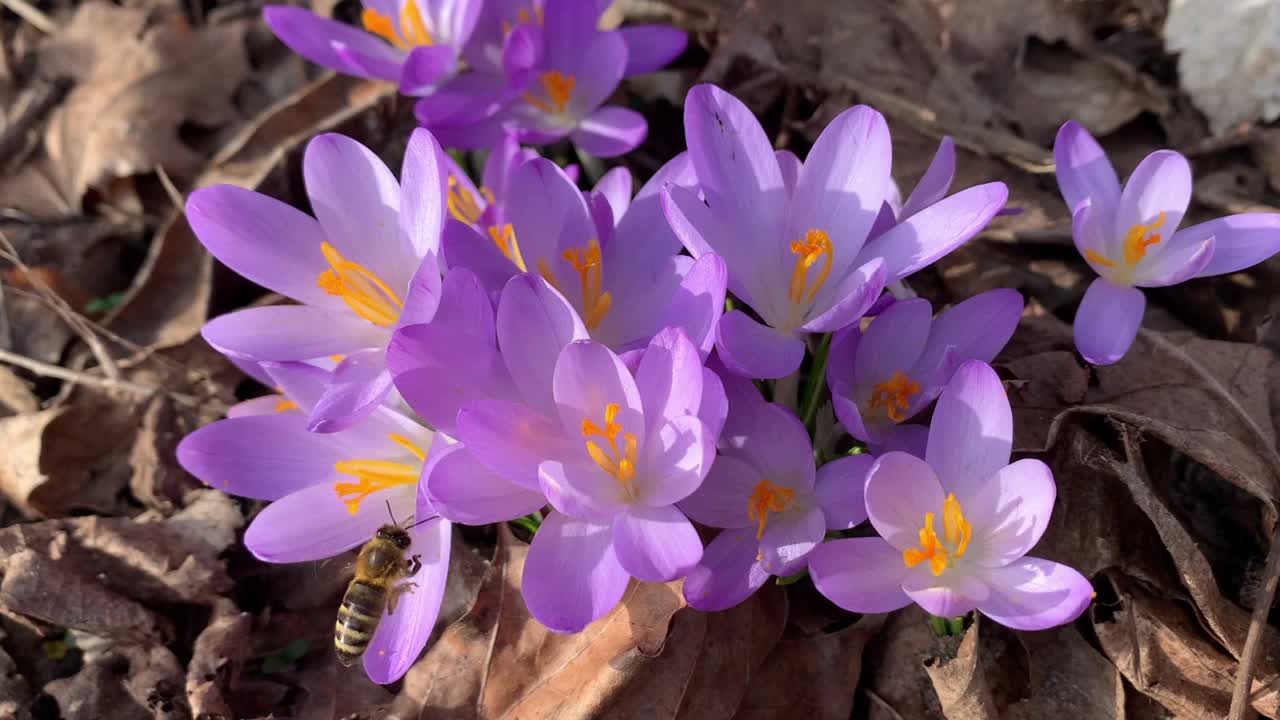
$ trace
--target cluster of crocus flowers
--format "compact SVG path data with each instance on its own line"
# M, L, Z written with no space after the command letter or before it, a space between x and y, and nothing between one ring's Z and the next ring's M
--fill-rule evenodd
M448 146L483 149L497 145L504 132L515 132L523 143L545 144L569 137L584 151L604 158L622 154L642 143L648 128L643 116L627 108L603 105L625 76L660 69L682 52L687 38L682 31L662 25L641 25L602 31L598 26L608 3L597 0L364 0L358 28L295 7L272 5L263 10L268 25L285 44L312 62L349 75L396 82L403 94L419 98L414 112Z
M451 524L485 525L538 515L520 590L533 617L555 632L578 632L610 613L631 583L679 581L690 606L712 612L742 603L771 579L809 574L817 590L850 612L884 612L913 603L946 618L974 611L1016 629L1039 629L1073 621L1091 602L1089 581L1063 564L1027 556L1048 526L1056 491L1051 470L1037 459L1011 461L1012 415L1003 384L990 365L1016 330L1025 303L1017 291L999 288L943 308L884 292L976 235L1006 205L1007 189L996 181L951 193L956 152L948 139L904 203L890 175L890 140L884 117L862 105L835 117L804 160L774 148L744 104L713 85L694 87L684 107L688 150L670 159L637 191L630 171L616 167L582 190L576 173L520 145L579 133L599 111L588 108L627 71L655 67L675 44L670 35L639 55L627 48L660 28L600 32L596 2L492 1L473 19L465 1L367 6L366 28L396 51L454 21L485 40L468 78L499 67L505 104L469 127L493 142L478 185L425 128L413 132L398 179L370 150L345 137L322 134L305 150L303 173L314 217L257 193L222 185L193 192L186 211L197 236L225 265L294 302L214 317L203 331L209 342L277 394L248 401L184 440L177 453L184 467L211 486L268 503L250 523L244 542L257 557L273 562L311 561L359 547L385 522L413 520L411 553L422 557L414 588L380 627L364 663L371 678L384 683L401 677L430 638L446 580ZM1087 359L1116 361L1137 332L1142 286L1246 268L1279 245L1273 215L1237 215L1175 232L1189 198L1189 173L1181 157L1164 151L1145 159L1123 190L1094 140L1070 124L1058 140L1059 176L1083 255L1100 274L1081 307L1076 336ZM614 66L603 85L588 75L598 45ZM429 108L460 100L444 85L423 98ZM344 58L356 52L334 39L324 46ZM489 122L505 111L521 118L517 125ZM563 98L573 117L549 119ZM563 32L585 39L573 54Z

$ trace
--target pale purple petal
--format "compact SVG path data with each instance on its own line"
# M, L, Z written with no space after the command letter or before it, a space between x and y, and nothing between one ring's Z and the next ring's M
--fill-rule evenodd
M300 8L270 4L263 9L263 16L269 28L283 43L303 57L322 66L350 74L396 82L399 78L398 65L403 55L392 49L380 38L349 25L325 18ZM362 50L366 55L385 58L386 63L375 65L376 73L369 73L367 65L353 64L335 50L335 44Z
M389 57L382 52L369 52L370 47L363 43L353 44L338 40L331 40L330 44L334 53L344 65L343 71L354 75L372 78L395 78L401 75L403 67L403 56ZM389 49L385 44L383 49Z
M693 257L698 258L713 253L722 257L727 268L755 268L756 262L752 256L752 248L737 241L740 236L736 223L732 228L725 221L734 222L711 211L697 195L686 187L672 186L662 192L661 203L666 221L671 230ZM751 304L753 288L767 293L767 288L751 279L752 287L748 287L748 279L741 276L740 272L728 272L728 289L745 302Z
M709 527L728 528L755 527L756 522L750 518L748 512L751 495L762 478L760 472L746 462L735 457L722 455L716 458L703 482L696 491L679 502L679 507L692 519Z
M530 547L523 574L522 586L525 603L533 617L553 632L577 633L614 608L624 594L630 578L617 559L613 545L610 526L570 518L558 512L551 512L543 521Z
M660 70L680 55L685 49L688 38L685 32L672 26L656 25L633 25L620 28L618 32L627 45L627 63L625 72L627 76Z
M799 368L805 354L805 343L798 338L786 335L770 327L760 324L740 310L735 310L722 316L717 326L717 347L721 358L726 366L734 372L747 377L771 379L785 377Z
M760 403L752 408L733 408L734 413L750 413L748 434L737 453L755 466L761 476L773 483L793 488L803 494L813 489L816 477L812 445L806 428L793 411L781 405Z
M712 439L718 439L727 420L728 410L728 397L723 383L718 374L705 366L702 370L703 378L703 388L702 397L699 403L698 417L707 428L707 432Z
M930 336L932 324L932 309L928 301L920 297L896 302L875 318L863 334L858 344L858 351L852 374L858 398L869 397L874 386L890 380L897 372L910 373L915 368ZM886 411L878 408L877 413ZM910 378L917 381L923 378Z
M605 523L611 522L612 518L630 506L630 498L624 495L622 484L593 464L567 463L548 459L539 466L540 489L548 501L556 510L570 516Z
M903 590L912 600L928 613L940 617L951 618L961 616L973 610L988 599L990 593L985 582L976 577L953 572L934 577L926 563L915 566L907 575L903 582Z
M759 547L761 565L766 571L776 575L793 574L811 552L825 538L826 522L822 508L810 507L802 509L798 508L781 514L770 514Z
M803 163L794 152L786 149L782 149L775 152L788 198L794 195L799 179Z
M1012 414L1004 386L995 371L987 364L975 360L964 363L956 372L939 398L930 427L926 459L937 472L944 488L960 497L966 497L1008 463L1012 446Z
M583 195L561 168L545 158L534 158L520 166L513 174L509 193L504 199L507 215L514 228L526 269L538 272L540 262L546 262L549 268L554 269L561 263L561 250L570 247L585 247L595 235L595 228ZM570 270L566 262L563 267Z
M882 205L872 226L868 232L867 242L869 242L882 235L897 224L897 217L894 207L887 199Z
M445 224L442 239L443 254L450 269L464 268L474 274L488 292L497 295L512 276L519 271L517 266L505 256L492 239L471 226L450 218Z
M980 293L941 313L931 324L927 343L915 366L924 372L939 366L948 347L953 349L956 363L971 359L990 363L1009 341L1017 327L1024 305L1023 297L1017 290L1003 288ZM950 377L941 379L944 384Z
M591 341L575 341L564 347L555 365L552 383L554 400L567 436L581 438L585 420L590 420L602 429L605 425L606 405L619 404L619 410L615 421L623 427L623 432L633 434L639 447L645 448L645 418L641 399L634 379L617 355L604 346Z
M542 508L546 503L540 492L517 485L494 473L467 447L460 443L433 450L423 471L423 485L436 511L453 521L473 525L503 522L529 514Z
M943 257L981 231L995 214L1003 207L1008 195L1008 190L1004 183L994 182L965 189L911 216L866 245L859 256L860 261L879 256L885 258L890 283L909 275Z
M907 424L903 423L886 429L880 433L877 442L873 444L871 450L875 453L882 453L892 451L901 451L923 459L926 455L929 427L924 425Z
M867 431L858 406L855 391L855 363L857 356L857 350L861 343L862 335L858 325L854 324L836 333L833 338L828 358L827 382L831 393L833 408L838 420L853 437L867 440Z
M740 217L749 224L768 217L781 218L783 195L782 173L770 142L756 117L740 100L715 85L704 84L693 87L686 96L684 121L689 152L700 187L744 211ZM776 221L763 223L767 227L772 226Z
M899 216L904 219L943 199L949 190L955 174L956 158L953 139L947 136L942 139L931 163L903 205Z
M334 464L343 459L339 448L322 436L307 432L303 417L298 413L274 413L266 415L246 416L219 421L203 427L184 437L176 449L177 459L183 468L202 482L232 495L267 500L276 500L297 490L338 477Z
M382 684L394 682L404 675L422 652L436 623L444 595L449 567L452 525L442 518L435 518L409 529L411 543L406 555L418 558L421 563L418 573L401 581L414 584L412 588L400 595L394 612L388 612L382 620L364 655L364 667L370 680Z
M1076 207L1072 220L1072 235L1073 243L1080 255L1095 272L1101 276L1111 275L1113 266L1106 266L1105 261L1114 261L1123 257L1120 239L1109 237L1109 225L1105 225L1103 216L1087 199ZM1105 262L1098 262L1099 257Z
M264 384L277 389L282 395L298 405L303 412L308 414L323 394L332 376L332 371L324 369L313 364L302 362L270 362L259 365L265 377Z
M258 361L308 360L336 354L344 355L364 348L381 347L387 342L387 330L374 325L350 312L326 310L309 306L289 306L281 305L245 309L213 318L201 330L204 339L221 352Z
M1033 557L1026 557L1007 566L986 571L986 583L990 590L989 596L978 606L979 611L996 622L1014 629L1030 631L1041 630L1072 622L1086 610L1092 601L1093 588L1087 579L1076 570L1065 565Z
M715 459L715 437L710 434L704 424L696 416L683 416L672 419L647 436L640 476L636 480L636 502L650 506L661 506L680 501L696 490L703 481Z
M404 305L396 325L403 326L430 322L438 309L443 290L443 282L437 253L425 256L410 280L405 296Z
M908 571L903 560L902 552L878 537L837 539L821 544L809 554L808 563L809 574L820 593L835 604L850 612L869 613L890 612L909 605L912 601L901 588Z
M656 507L635 506L618 515L612 525L613 543L618 561L628 573L639 580L649 582L668 582L684 576L701 560L703 547L697 531L685 516L672 505Z
M1152 231L1166 237L1171 236L1179 225L1190 201L1192 178L1190 166L1185 157L1172 150L1161 150L1152 153L1142 160L1127 181L1121 194L1112 230L1113 237L1121 239L1136 225L1150 225L1160 222Z
M588 337L586 328L569 302L542 278L531 274L523 274L513 277L505 286L498 304L497 319L497 333L504 361L516 386L534 410L549 412L554 405L552 379L562 351L570 342ZM608 402L621 402L620 398Z
M1174 243L1193 243L1201 238L1212 237L1215 242L1213 257L1206 266L1199 271L1198 276L1202 277L1230 273L1249 268L1271 257L1280 251L1280 214L1270 213L1247 213L1223 217L1179 230L1170 241Z
M615 106L605 106L594 111L580 122L578 127L570 134L574 144L586 152L597 157L608 158L619 156L631 151L644 142L648 129L644 116L631 109Z
M630 170L624 166L619 166L608 171L602 176L593 189L592 193L603 197L607 202L615 221L620 220L626 213L630 204L633 190L633 180Z
M1090 285L1077 311L1073 325L1075 344L1085 360L1094 365L1110 365L1119 361L1129 349L1140 328L1145 308L1145 295L1138 288L1117 286L1103 278L1097 278Z
M1056 495L1056 488L1051 470L1045 463L1034 459L1023 459L1001 469L966 494L955 493L966 518L973 528L973 536L965 556L966 560L990 566L1004 566L1024 556L1040 539L1048 524Z
M804 324L800 329L806 332L817 333L833 332L845 327L861 318L869 308L873 305L884 289L886 278L885 264L882 258L872 258L862 266L857 268L842 279L831 297L835 301L832 306ZM820 306L815 305L815 310Z
M272 394L253 398L237 403L229 407L226 412L226 418L230 419L234 418L265 415L270 415L280 412L290 412L290 408L280 409L280 405L287 401L282 395Z
M535 412L523 404L496 400L480 400L468 403L460 409L457 418L457 436L484 466L512 482L532 490L539 489L538 466L546 458L564 456L566 449L560 422Z
M445 217L445 193L448 187L448 170L441 157L448 157L428 130L419 127L412 132L405 152L401 175L402 192L400 206L399 225L403 243L413 249L414 254L419 258L438 255L441 241L441 235Z
M683 416L697 415L702 395L703 370L702 361L697 349L681 329L669 327L659 332L647 346L634 377L645 412L647 428L652 431L668 420Z
M428 94L441 82L447 80L457 66L457 48L443 45L419 46L412 49L403 63L399 80L401 93L408 96L419 96Z
M934 469L920 459L902 452L891 452L883 455L875 463L868 474L865 490L866 509L872 525L883 538L900 552L917 547L926 514L932 513L941 518L945 494Z
M298 490L270 504L255 517L245 532L244 543L255 557L268 562L303 562L328 558L359 546L368 541L380 527L389 521L386 501L391 502L392 512L399 518L413 512L412 494L403 492L403 487L372 493L361 502L356 513L352 515L335 490L334 484L327 482Z
M724 310L728 273L723 259L715 253L706 253L697 259L685 275L673 296L662 321L664 326L676 326L682 328L698 349L704 359L711 351L715 342L715 330Z
M863 453L828 462L818 469L815 490L816 499L825 516L826 529L834 531L853 528L867 519L865 492L866 479L876 459L869 454Z
M1215 239L1210 237L1196 242L1183 242L1162 248L1143 259L1135 270L1134 286L1143 287L1163 287L1177 284L1191 278L1200 276L1202 271L1211 261L1215 253Z
M393 386L393 379L385 364L385 349L380 347L348 354L335 369L330 381L323 394L317 401L308 418L308 430L319 433L331 433L347 429L382 403Z
M690 571L683 584L684 597L691 607L706 612L725 610L740 604L761 587L770 577L757 560L758 542L752 527L721 531L705 548L700 563Z
M1081 125L1074 121L1068 121L1058 131L1053 148L1058 186L1070 212L1074 212L1083 202L1091 201L1103 218L1112 218L1119 204L1121 189L1116 172L1100 145Z

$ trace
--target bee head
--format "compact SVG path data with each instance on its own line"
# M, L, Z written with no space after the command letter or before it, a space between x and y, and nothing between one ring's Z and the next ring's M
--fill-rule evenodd
M408 533L403 529L394 525L385 525L378 530L376 534L377 538L391 541L400 549L407 549L411 543L411 539Z

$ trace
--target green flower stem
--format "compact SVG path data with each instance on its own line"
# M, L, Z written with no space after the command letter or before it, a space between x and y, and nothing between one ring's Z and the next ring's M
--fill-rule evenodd
M833 335L829 333L823 336L816 353L806 382L801 413L801 419L812 436L814 433L817 414L822 404L822 396L826 385L825 378L827 371L829 353Z

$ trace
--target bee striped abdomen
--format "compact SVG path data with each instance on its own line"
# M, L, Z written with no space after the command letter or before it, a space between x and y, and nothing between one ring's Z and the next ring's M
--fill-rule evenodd
M345 665L350 665L365 652L381 618L386 600L386 589L355 579L348 587L338 612L338 616L335 626L335 647L340 660Z

